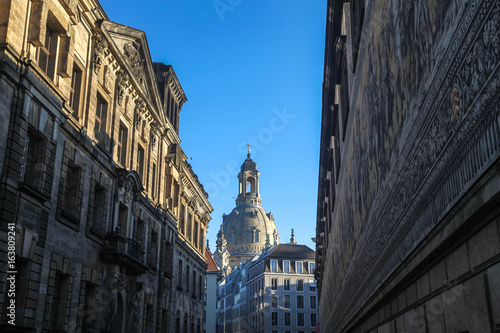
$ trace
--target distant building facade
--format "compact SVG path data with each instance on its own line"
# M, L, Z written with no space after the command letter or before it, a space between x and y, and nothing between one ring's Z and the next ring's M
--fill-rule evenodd
M202 332L203 326L206 231L212 210L208 197L180 146L179 119L182 106L187 99L171 66L152 62L144 32L109 21L98 1L28 1L8 0L1 3L0 34L0 225L2 237L15 234L15 259L7 242L0 242L0 330L34 332ZM7 271L15 271L16 297L8 294ZM16 305L15 327L9 323L9 304L14 300Z
M498 204L500 196L500 66L500 2L487 0L465 1L412 1L356 0L350 1L328 0L327 14L316 241L317 265L316 275L320 294L320 332L494 332L500 327L500 213Z
M218 314L218 332L269 332L273 333L282 332L314 332L318 318L318 304L316 284L314 279L315 257L314 251L304 245L290 243L271 246L260 255L253 258L235 269L219 283Z

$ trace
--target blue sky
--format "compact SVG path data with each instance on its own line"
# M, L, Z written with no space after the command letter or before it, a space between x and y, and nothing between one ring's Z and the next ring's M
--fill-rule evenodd
M181 144L201 182L209 194L209 199L214 209L208 233L211 251L215 250L216 235L222 221L222 213L229 214L234 207L238 189L237 173L246 156L246 143L251 144L251 153L260 173L260 190L263 208L274 215L282 243L289 242L290 228L294 228L297 242L315 249L311 237L315 236L317 185L319 154L322 79L323 69L326 0L110 0L102 0L101 4L112 21L145 31L153 61L162 62L172 65L188 99L183 107L180 119L180 132Z

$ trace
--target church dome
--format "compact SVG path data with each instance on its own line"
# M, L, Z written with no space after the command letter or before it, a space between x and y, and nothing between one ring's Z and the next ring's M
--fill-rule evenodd
M220 234L218 237L218 249L225 250L229 253L229 264L233 268L242 263L261 253L266 247L279 244L279 234L272 214L265 211L261 206L262 200L260 196L259 181L260 174L257 168L257 164L250 158L250 149L248 149L247 157L241 166L241 170L238 175L239 183L239 193L236 199L236 206L228 216L224 214Z
M234 208L230 214L223 216L223 230L227 245L228 252L232 254L241 253L259 253L268 245L279 244L279 235L271 213L267 213L262 207L255 205L245 205Z

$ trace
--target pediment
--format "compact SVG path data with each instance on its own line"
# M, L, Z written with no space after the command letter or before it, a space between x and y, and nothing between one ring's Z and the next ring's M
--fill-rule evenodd
M148 44L146 38L145 32L143 31L109 21L105 21L102 26L111 38L113 47L121 61L122 68L125 68L131 81L135 81L137 88L141 90L146 98L152 103L159 114L162 114L162 106L159 95Z

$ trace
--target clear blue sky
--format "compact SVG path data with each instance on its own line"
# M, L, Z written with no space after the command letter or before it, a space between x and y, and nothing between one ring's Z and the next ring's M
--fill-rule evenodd
M188 98L182 110L180 121L181 144L201 182L209 194L209 199L214 209L208 233L211 251L215 250L216 235L222 221L222 213L229 214L234 207L238 189L237 173L246 156L246 144L251 143L252 156L260 172L260 190L263 208L274 215L282 243L289 242L290 228L294 228L297 242L315 248L311 238L315 236L316 207L320 130L321 100L326 12L326 0L110 0L102 0L101 4L112 21L145 31L153 61L162 62L172 65Z

